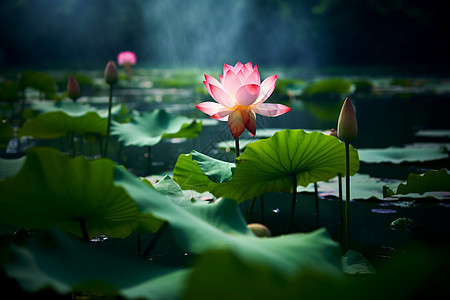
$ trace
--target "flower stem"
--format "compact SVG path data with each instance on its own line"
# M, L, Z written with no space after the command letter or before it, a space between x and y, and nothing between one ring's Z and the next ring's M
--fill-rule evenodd
M113 86L114 85L110 84L109 93L108 116L107 123L107 128L104 146L103 149L103 153L102 157L105 158L107 154L107 150L108 146L110 129L111 119L111 114L112 100L113 90Z
M148 146L147 151L148 156L147 159L147 174L150 175L151 173L151 167L152 163L151 154L152 147L150 146Z
M315 195L315 205L316 213L315 211L316 221L316 227L320 226L319 225L319 214L320 216L319 209L319 202L318 191L318 187L317 182L314 183Z
M69 140L71 151L71 156L74 157L75 157L76 153L75 148L75 141L74 143L75 136L74 132L70 132L69 136Z
M235 141L235 150L236 158L239 157L240 153L239 140L239 138L236 138Z
M86 226L86 220L84 218L80 218L76 220L79 221L80 225L80 229L84 240L87 242L89 242L90 241L88 233Z
M156 231L155 235L143 252L142 254L142 258L147 259L151 251L154 247L160 238L167 227L168 227L169 223L165 221L161 226L157 232Z
M293 194L292 199L290 216L287 231L288 233L292 231L293 221L295 213L296 200L297 192L297 181L296 174L294 174L292 175L293 183Z
M338 180L339 198L339 226L340 230L339 231L341 244L343 241L343 231L344 233L343 226L344 222L343 213L343 206L342 187L342 174L338 174Z
M345 250L347 251L349 250L350 238L350 234L349 213L349 207L351 198L350 197L350 173L349 152L349 143L345 141L346 161L346 192L345 213L345 227L346 237Z

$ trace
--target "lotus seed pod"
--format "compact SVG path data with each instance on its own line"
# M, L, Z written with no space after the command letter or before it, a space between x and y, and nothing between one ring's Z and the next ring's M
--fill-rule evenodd
M270 231L265 225L257 223L250 223L252 224L248 224L249 229L258 237L269 237L271 236L271 232Z
M118 74L117 67L114 61L109 61L106 66L104 73L105 81L106 83L112 85L118 82Z
M67 93L68 97L72 99L74 101L78 98L80 97L80 88L78 83L76 79L71 75L70 75L68 80L67 87Z
M354 111L353 106L347 97L342 107L338 121L337 135L340 140L345 142L349 142L356 138L358 130L357 125L356 117Z

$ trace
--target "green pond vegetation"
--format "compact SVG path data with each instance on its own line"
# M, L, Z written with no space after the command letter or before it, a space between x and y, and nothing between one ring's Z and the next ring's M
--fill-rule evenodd
M448 101L450 89L444 80L428 79L419 80L398 78L337 77L305 79L288 69L280 78L271 99L316 120L314 129L283 123L284 116L277 117L267 128L259 123L255 138L241 138L239 157L233 156L236 145L230 137L226 123L203 119L194 109L195 104L209 97L202 83L203 70L136 69L131 77L120 72L112 93L110 138L105 137L108 124L108 89L99 72L73 73L80 86L81 97L74 101L66 98L67 73L27 71L6 75L0 85L0 251L1 279L5 284L3 293L26 297L93 299L394 299L430 298L447 292L449 242L428 242L413 238L388 259L375 258L354 240L346 250L343 240L342 204L345 199L346 144L328 133L335 126L345 97L355 98L356 117L369 100L403 103L418 97L444 97ZM409 216L406 209L421 202L424 210L432 206L448 215L450 192L448 128L424 128L416 132L415 138L428 138L430 143L416 144L399 143L379 146L369 138L370 147L360 147L357 141L348 147L351 198L350 221L350 231L369 238L373 233L364 231L365 225L351 210L360 203L399 205L405 214L392 219L385 218L380 226L395 233L399 240L405 240L414 226L433 221ZM300 230L299 205L308 197L314 200L316 221L333 215L336 221L332 228L318 225L311 230ZM273 235L260 237L247 225L256 222L264 224ZM274 203L287 213L273 225L268 212ZM360 135L364 135L372 120L361 119ZM325 203L338 203L333 211L318 211ZM384 170L382 177L364 173L371 168ZM392 168L402 168L401 173L391 174ZM444 231L450 228L448 221L441 225ZM106 145L110 151L103 155Z

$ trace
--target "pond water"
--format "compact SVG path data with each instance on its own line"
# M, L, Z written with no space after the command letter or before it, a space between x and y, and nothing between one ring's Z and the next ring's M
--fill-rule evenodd
M148 158L151 157L151 174L170 174L179 155L195 150L222 160L233 161L235 153L219 149L217 143L232 139L226 122L220 122L206 119L206 115L194 108L197 103L211 100L209 95L196 93L193 87L177 87L155 88L145 76L133 79L129 86L124 86L114 91L114 103L122 103L128 110L149 111L158 108L162 108L171 113L204 120L204 125L199 136L194 139L164 139L150 150L146 147L122 146L117 143L110 158L124 165L137 176L149 176ZM357 138L352 144L356 149L367 148L381 148L427 142L449 143L449 137L421 137L416 135L418 130L429 129L450 129L449 115L450 101L450 93L446 90L442 92L397 87L399 90L386 87L375 92L357 93L350 96L357 114L359 133ZM405 202L387 202L372 200L355 200L351 202L351 244L353 249L359 250L373 260L381 259L393 256L411 243L424 242L436 245L443 243L448 244L447 233L450 229L450 205L444 202L430 199L420 200L409 199ZM263 129L282 128L317 130L328 130L336 127L340 108L344 95L338 99L325 99L302 101L300 96L295 98L274 94L269 100L278 103L282 102L293 108L288 114L275 118L257 117L257 132ZM339 201L333 197L320 197L319 202L320 216L316 215L315 197L313 193L298 193L293 232L308 232L319 227L326 227L334 239L340 240L341 234L339 223ZM269 193L264 196L264 211L261 215L261 201L257 199L250 213L251 199L240 204L243 214L249 222L263 222L276 235L285 233L291 207L291 195L284 193ZM420 173L427 169L450 168L449 158L441 160L423 163L417 162L397 164L370 164L362 162L359 173L379 178L389 178L405 180L410 172ZM105 95L85 97L79 101L101 108L106 108L108 99ZM398 218L409 218L414 222L404 231L391 229L390 224ZM48 141L40 141L36 144L52 144ZM246 131L241 138L251 138Z

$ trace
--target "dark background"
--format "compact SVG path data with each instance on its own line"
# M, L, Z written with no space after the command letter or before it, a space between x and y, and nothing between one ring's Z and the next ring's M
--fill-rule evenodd
M119 51L130 50L137 54L139 66L147 67L190 66L220 66L223 62L233 64L239 60L244 62L249 61L266 66L307 67L317 68L346 66L369 67L412 67L427 72L447 72L450 65L449 20L445 1L397 0L236 0L223 1L203 0L131 0L121 1L97 0L1 0L0 5L0 68L103 68L107 61L115 58Z

